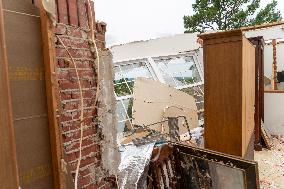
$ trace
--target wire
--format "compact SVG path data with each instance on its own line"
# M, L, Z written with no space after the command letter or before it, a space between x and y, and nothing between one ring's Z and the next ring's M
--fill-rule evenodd
M95 104L97 104L99 91L99 78L100 60L98 50L95 39L94 28L94 22L92 9L90 4L90 0L88 0L88 5L90 14L89 27L90 25L91 35L91 39L94 45L96 53L97 65L97 79L98 77L97 88L95 98ZM79 188L78 187L78 178L81 161L82 155L82 147L83 131L82 126L83 128L83 110L81 110L81 119L80 118L81 123L80 128L81 132L79 150L79 156L76 170L75 177L75 189ZM68 53L74 65L78 79L79 80L78 70L77 69L75 62L73 59L73 58L69 52ZM82 89L79 81L79 88L80 88L81 104L82 104L81 109L83 108L83 100ZM61 40L62 45L64 45L62 42ZM66 50L68 51L67 48Z
M77 66L71 54L68 50L59 36L56 36L68 54L71 60L74 65L75 70L77 79L78 79L78 82L80 94L80 101L81 105L80 110L81 108L80 121L80 134L79 151L79 156L76 170L75 179L75 189L77 189L78 181L79 170L81 162L82 153L82 149L83 131L83 119L84 121L83 112L83 96L82 87L81 85L78 71Z
M90 18L89 23L91 31L91 38L92 42L94 45L96 54L97 66L97 78L98 78L96 94L95 99L95 104L97 103L98 99L99 89L100 91L99 84L100 68L100 59L98 49L96 43L95 35L94 30L94 23L93 12L91 7L90 0L88 0L88 5L90 14Z

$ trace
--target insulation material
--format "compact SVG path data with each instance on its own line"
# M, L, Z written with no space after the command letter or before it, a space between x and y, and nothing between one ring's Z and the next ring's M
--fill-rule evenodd
M150 79L142 78L137 78L135 81L133 94L134 98L133 107L133 124L141 126L148 125L162 121L169 117L185 116L188 123L190 129L196 128L198 125L197 107L195 101L195 99L191 96L174 88L156 81ZM185 134L188 130L181 118L180 121L181 124L179 129L181 134ZM164 127L160 124L156 124L150 128L160 132L164 132Z
M42 3L43 7L45 10L50 16L52 20L55 20L56 15L56 11L55 0L42 0Z
M122 160L119 166L119 188L122 189L134 189L138 188L138 184L141 177L145 171L145 169L149 163L155 143L145 145L141 146L138 147L133 145L126 146L122 146L121 149L121 160Z
M47 112L47 107L44 74L44 69L41 38L40 19L35 8L30 2L25 0L21 1L16 1L4 0L4 8L10 11L5 11L5 18L4 23L5 27L7 50L9 69L9 77L10 81L15 134L17 161L21 188L53 188L52 159L49 131Z

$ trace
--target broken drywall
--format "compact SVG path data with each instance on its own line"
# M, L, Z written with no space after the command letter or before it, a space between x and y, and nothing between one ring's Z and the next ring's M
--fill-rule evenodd
M115 109L116 111L116 100L114 94L114 86L113 84L114 76L112 58L112 56L109 50L100 51L100 59L98 81L99 79L99 83L98 102L99 100L98 116L99 122L102 129L103 137L102 146L102 159L103 167L112 175L117 175L118 166L120 162L120 156L117 143L117 119Z
M150 79L142 78L137 78L135 81L133 94L134 98L133 107L133 124L141 126L147 125L159 122L169 117L185 116L188 123L190 129L196 128L198 125L197 107L195 101L193 97L185 93L174 88L156 81ZM157 124L150 128L160 132L167 132L166 125ZM181 124L179 134L183 134L189 131L188 130L186 124Z

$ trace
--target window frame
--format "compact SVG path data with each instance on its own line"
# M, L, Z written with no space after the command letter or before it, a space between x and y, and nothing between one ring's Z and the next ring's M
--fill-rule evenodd
M193 84L188 84L176 87L173 87L179 90L196 87L204 85L204 76L203 67L198 58L197 53L196 51L188 51L190 52L185 52L176 54L160 56L156 56L145 58L129 60L125 61L117 62L114 63L114 67L119 66L120 71L122 71L121 66L126 65L135 64L140 62L144 62L146 67L149 71L152 79L160 82L166 84L165 79L162 72L158 67L156 61L155 63L155 59L168 58L173 58L177 57L188 56L192 57L194 63L197 69L197 71L200 77L200 81ZM131 95L117 96L116 92L114 91L116 99L116 101L122 103L123 109L126 116L126 118L122 120L118 120L118 124L119 123L130 121L131 127L133 127L132 122L132 118L128 115L128 111L123 101L133 99L133 90ZM203 101L195 102L198 103L204 103L204 99Z

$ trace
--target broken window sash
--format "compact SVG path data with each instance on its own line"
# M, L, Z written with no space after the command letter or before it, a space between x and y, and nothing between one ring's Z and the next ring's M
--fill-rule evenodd
M196 52L186 52L186 53L175 55L160 57L152 57L145 59L125 61L123 62L118 62L114 64L115 76L114 84L116 97L118 104L117 110L116 110L118 118L119 126L118 130L121 136L123 132L132 128L132 103L130 103L133 97L133 91L134 79L138 77L150 78L154 80L159 81L166 84L173 85L177 89L192 95L196 98L196 102L199 112L198 117L199 116L200 123L203 123L203 106L204 102L203 97L203 86L204 82L202 70L198 60ZM169 68L173 68L173 71L167 68L167 64L165 64L159 68L158 64L160 60L169 60ZM168 77L170 74L171 78Z
M157 66L162 74L166 83L174 87L189 87L194 84L199 83L202 81L200 75L199 70L198 70L195 62L193 56L181 55L183 56L177 55L179 56L164 57L154 58L155 63L156 62Z
M133 93L133 91L134 79L138 77L154 78L154 77L150 70L148 63L146 59L141 60L133 62L129 62L120 64L115 64L114 68L115 72L115 79L114 81L115 93L117 97L125 96L134 94Z

